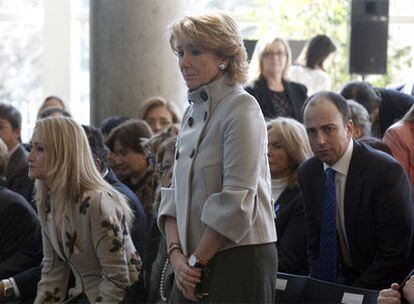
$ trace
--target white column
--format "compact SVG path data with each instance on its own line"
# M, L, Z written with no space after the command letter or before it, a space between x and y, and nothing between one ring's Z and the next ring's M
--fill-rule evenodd
M69 105L71 98L71 67L72 63L71 48L71 0L43 0L45 12L44 17L44 38L43 69L42 73L43 83L43 93L44 97L51 95L56 95L60 97ZM42 101L38 101L38 105Z
M186 101L186 89L178 68L177 59L170 49L168 38L167 26L184 12L184 0L91 0L90 19L91 35L91 122L98 125L104 118L115 115L122 115L132 117L138 117L141 104L147 98L154 95L163 96L177 103L182 108Z

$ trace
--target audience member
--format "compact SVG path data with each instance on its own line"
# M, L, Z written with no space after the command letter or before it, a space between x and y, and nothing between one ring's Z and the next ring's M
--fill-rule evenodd
M245 89L256 98L262 110L265 119L269 120L280 116L287 117L292 117L298 120L302 120L301 111L302 106L307 97L307 88L301 84L287 80L291 61L291 51L286 41L280 38L274 38L270 41L262 40L256 46L250 66L252 76L253 84Z
M8 149L8 156L9 158L6 171L6 182L4 186L15 192L19 193L21 195L30 203L32 203L33 182L28 177L27 151L20 142L20 136L22 120L21 115L17 108L11 105L0 103L0 137L4 142Z
M331 77L326 73L325 69L328 61L332 58L336 48L331 39L325 35L317 35L310 40L303 50L299 60L300 65L295 65L290 68L290 75L291 79L306 86L308 90L308 94L311 95L319 91L330 90L332 85Z
M293 119L287 118L278 118L268 123L268 158L272 183L272 198L274 202L274 207L276 228L278 239L277 243L278 247L279 271L282 272L304 275L308 274L307 256L306 252L307 248L302 192L299 188L297 176L297 168L312 154L305 129L302 124Z
M247 78L247 56L241 35L234 20L224 13L219 12L185 17L173 24L170 30L170 45L178 57L180 70L188 88L189 105L182 123L178 139L172 187L162 189L162 200L159 208L158 225L166 237L168 252L175 276L169 303L196 301L216 303L229 302L274 303L275 298L277 263L276 235L270 196L270 178L266 152L266 125L256 100L239 85Z
M108 166L107 160L108 150L105 145L103 137L99 129L91 126L82 125L87 137L91 150L94 162L98 170L106 182L107 182L118 191L125 196L130 207L134 213L134 217L130 231L133 243L143 261L145 260L146 252L148 241L148 233L145 212L137 196L127 186L120 182L116 176Z
M126 117L115 116L105 119L101 124L100 129L105 140L107 139L111 131L118 126L129 119L129 118ZM118 178L122 179L122 177L119 171L119 167L116 161L116 156L111 149L109 149L108 158L107 156L108 163L108 167L116 174Z
M167 100L162 97L156 96L148 99L143 103L142 108L142 119L148 123L152 130L155 135L165 130L173 124L176 124L180 122L180 120L178 116L178 112L175 107L171 102Z
M130 119L131 118L119 116L112 116L103 120L100 126L100 129L105 140L107 139L111 131L118 126L123 123Z
M370 136L371 132L371 124L370 117L368 112L361 104L356 102L353 100L347 100L348 105L350 114L350 119L352 120L354 128L352 137L355 139L360 139L358 138Z
M67 298L74 302L89 302L118 303L123 300L126 288L138 280L141 261L132 242L128 229L132 222L133 214L124 197L104 180L96 169L85 133L80 125L70 118L62 117L56 117L38 120L31 141L32 148L29 157L29 176L36 179L36 197L43 235L43 250L44 256L42 273L37 292L35 303L60 302ZM67 290L69 274L72 269L76 284L74 288Z
M11 299L14 295L14 288L15 282L9 278L22 271L40 264L42 256L41 248L40 223L34 210L22 196L4 187L8 154L7 147L4 142L0 138L0 236L0 281L0 299L1 303L6 297Z
M147 225L152 226L152 210L155 192L157 185L153 164L150 163L149 156L149 151L146 147L147 141L152 135L152 131L146 122L142 120L129 120L112 130L106 141L106 144L112 152L116 155L115 162L122 177L122 182L128 186L138 197L143 205L145 211L147 215Z
M147 271L146 278L149 287L148 294L147 303L154 303L167 300L167 291L171 289L168 278L173 272L167 253L167 245L165 239L161 234L155 222L152 227L148 252L148 262L143 269ZM159 189L162 187L170 187L172 178L173 167L175 159L175 151L176 137L179 129L173 125L165 131L158 134L151 138L150 144L155 154L156 171L158 180L158 187L154 203L153 214L157 216L161 197Z
M39 108L37 116L39 120L40 116L40 114L46 109L51 107L52 108L59 108L63 110L67 110L66 107L66 106L62 99L56 96L48 96L43 102Z
M372 126L371 132L374 137L382 138L385 132L393 123L402 118L414 103L414 97L397 91L380 88L376 88L366 82L354 81L345 85L340 94L347 99L352 99L364 106L369 113Z
M392 152L393 156L400 162L406 171L408 175L413 189L414 189L414 104L401 120L394 124L385 132L383 140L385 144L389 147Z
M45 118L50 117L60 116L71 117L71 114L67 111L61 108L52 107L48 107L40 113L38 118L41 119Z
M353 124L349 117L349 108L345 99L338 94L331 92L321 92L314 95L305 103L304 114L304 122L315 157L308 160L299 169L299 179L305 202L305 214L309 247L308 251L311 276L328 281L372 289L386 288L392 282L402 280L410 269L408 258L411 248L412 240L413 204L411 188L406 173L398 162L390 156L352 140Z

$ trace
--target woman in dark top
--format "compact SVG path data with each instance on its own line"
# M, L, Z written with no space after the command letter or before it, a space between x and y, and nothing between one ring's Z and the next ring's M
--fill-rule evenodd
M274 204L275 220L278 238L279 272L307 275L308 271L306 249L306 239L303 200L301 190L299 189L296 170L311 154L311 150L305 129L302 124L293 119L280 117L268 123L268 158L272 182L272 200Z
M288 80L288 71L291 64L291 52L289 46L286 41L280 38L274 38L268 43L258 43L251 65L253 84L245 89L258 100L264 116L266 120L281 116L294 118L298 120L302 120L301 113L302 106L307 97L307 90L305 86Z

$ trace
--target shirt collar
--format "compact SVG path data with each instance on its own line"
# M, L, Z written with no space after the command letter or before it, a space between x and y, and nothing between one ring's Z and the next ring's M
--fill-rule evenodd
M334 171L343 175L346 176L348 172L351 159L353 151L353 140L351 139L345 152L337 162L331 166L323 162L324 168L325 171L328 168L332 168Z

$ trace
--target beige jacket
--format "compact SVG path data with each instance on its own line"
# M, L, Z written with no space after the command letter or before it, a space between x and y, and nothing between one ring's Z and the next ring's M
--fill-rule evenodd
M61 236L62 243L58 241L53 204L46 203L44 210L39 210L42 227L44 262L41 279L39 283L35 303L61 303L66 297L69 272L70 268L76 279L76 286L68 292L70 298L84 292L88 298L89 302L119 303L123 299L126 288L134 283L138 278L141 261L139 256L135 249L127 229L122 215L115 211L113 199L107 193L89 191L84 194L80 201L76 203L75 213L72 220L66 213L63 218Z
M190 105L184 116L177 142L176 160L171 188L161 188L162 201L159 210L158 225L163 232L165 216L176 217L180 241L184 254L191 254L197 246L206 225L229 239L223 249L245 245L269 243L277 240L271 202L271 183L267 157L267 136L265 122L257 101L239 85L231 86L226 84L226 77L220 79L189 94Z

